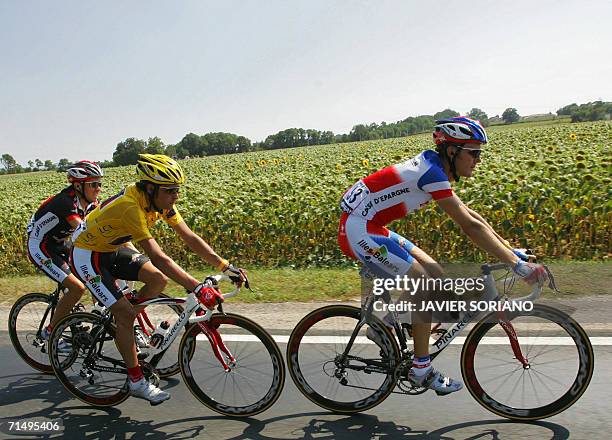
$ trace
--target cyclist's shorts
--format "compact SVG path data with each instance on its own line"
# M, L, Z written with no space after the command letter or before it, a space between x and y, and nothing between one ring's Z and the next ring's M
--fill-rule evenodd
M68 251L64 242L56 242L50 239L40 240L28 237L28 255L31 261L49 277L54 281L62 284L66 277L71 273L68 262Z
M357 216L344 213L341 218L339 227L338 238L339 245L343 253L350 258L360 261L366 268L377 276L386 278L398 276L402 276L407 273L414 259L409 252L415 247L413 243L383 226L375 224Z
M96 298L105 306L109 308L122 297L123 293L116 280L137 281L139 271L144 264L149 261L148 257L131 248L122 247L112 252L99 252L73 247L70 260L73 272L87 287Z

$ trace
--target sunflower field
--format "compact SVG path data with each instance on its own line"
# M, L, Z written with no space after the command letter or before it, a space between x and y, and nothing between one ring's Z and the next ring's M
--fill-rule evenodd
M227 155L181 161L188 178L177 206L189 226L211 244L220 255L245 266L325 267L350 264L338 249L336 238L340 210L337 204L343 192L357 180L388 165L405 160L432 146L430 133L402 138ZM486 218L499 233L512 242L532 247L539 255L560 259L605 260L611 255L612 122L492 127L488 130L490 141L472 178L454 184L455 191L466 204ZM0 268L4 275L34 273L35 269L27 260L25 231L27 222L42 200L59 191L66 185L65 175L56 171L0 176ZM488 258L470 242L446 215L430 203L427 207L389 226L441 261L484 261ZM202 264L198 256L189 251L166 225L158 225L153 232L163 249L179 263L188 267ZM106 169L101 199L109 197L134 180L134 166Z

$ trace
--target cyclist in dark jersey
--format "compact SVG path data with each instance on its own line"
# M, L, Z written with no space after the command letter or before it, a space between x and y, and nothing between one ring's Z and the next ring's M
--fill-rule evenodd
M98 205L98 197L102 185L101 180L103 172L99 165L93 162L84 160L78 162L68 169L67 174L70 185L57 194L50 197L43 202L32 217L28 226L28 253L30 260L52 280L62 284L67 292L59 301L52 319L48 327L43 330L41 335L43 339L47 339L54 325L71 310L80 299L85 289L83 283L70 272L67 244L67 240L74 230L83 220L88 213Z

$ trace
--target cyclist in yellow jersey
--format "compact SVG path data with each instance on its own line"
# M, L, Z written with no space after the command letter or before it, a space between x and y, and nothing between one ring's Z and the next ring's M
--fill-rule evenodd
M187 226L174 205L179 196L180 187L185 181L184 173L178 163L165 155L140 154L137 166L138 183L127 186L123 191L103 202L89 214L86 220L73 234L74 246L71 255L71 264L74 272L83 282L96 298L112 311L117 324L116 344L127 365L131 395L148 400L153 406L170 398L170 394L161 390L145 380L138 362L133 330L133 324L136 314L142 310L142 306L132 306L115 284L115 279L136 280L144 283L138 294L139 302L157 297L166 286L169 278L190 291L198 291L202 286L198 280L189 274L163 252L148 229L162 218L189 247L205 261L229 275L238 283L248 282L246 271L235 267L215 253L211 247ZM139 253L130 243L137 243L144 249L146 256Z

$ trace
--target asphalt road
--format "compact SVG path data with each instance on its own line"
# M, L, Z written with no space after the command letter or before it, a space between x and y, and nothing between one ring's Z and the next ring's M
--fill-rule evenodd
M218 415L200 404L178 378L162 382L162 387L172 393L172 400L153 408L146 402L132 398L114 408L96 409L70 397L54 377L36 373L16 355L8 337L8 332L0 332L0 400L3 422L1 429L6 430L8 421L62 421L63 432L46 438L93 439L177 439L200 438L229 439L342 439L381 438L430 439L544 439L549 438L604 439L610 436L609 416L612 409L609 393L612 364L612 345L595 345L596 365L595 374L588 390L574 406L560 415L535 423L508 422L485 410L464 390L447 397L438 397L431 391L419 396L393 395L377 407L362 414L350 416L333 414L316 406L301 396L288 376L283 394L277 403L267 411L250 419L233 419ZM454 377L460 378L459 363L460 346L449 346L436 361L436 366ZM0 433L0 438L40 438L29 434L23 435ZM284 352L286 344L279 344Z

